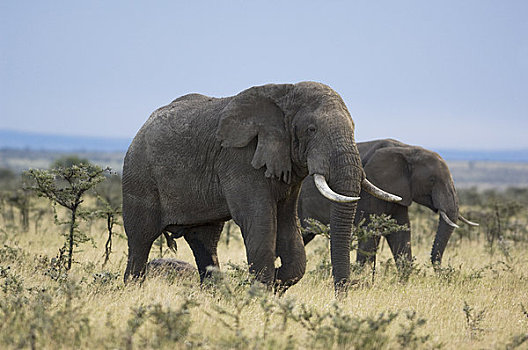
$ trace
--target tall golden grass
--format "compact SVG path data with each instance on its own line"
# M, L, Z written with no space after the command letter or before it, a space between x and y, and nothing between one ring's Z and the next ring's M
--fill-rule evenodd
M200 286L198 275L172 273L149 276L143 283L124 286L122 277L126 264L127 244L122 228L118 229L109 263L103 268L106 229L103 221L81 226L93 239L93 244L85 243L75 251L73 268L66 277L53 274L53 260L65 239L49 214L36 234L33 225L24 233L15 223L0 218L0 287L0 348L31 348L46 349L69 348L120 349L164 348L169 349L204 348L208 349L253 348L259 349L360 348L425 348L468 349L527 348L528 324L528 241L504 241L492 251L483 234L477 235L479 228L474 229L472 238L453 237L446 250L441 271L435 272L428 261L437 219L432 213L415 210L412 216L414 267L407 282L399 279L387 245L381 244L374 276L370 267L361 270L354 268L353 283L346 296L336 299L328 266L328 241L320 236L307 246L308 268L304 278L280 297L251 283L245 271L245 251L238 229L232 232L228 247L224 236L218 249L222 273L212 285ZM195 263L185 240L178 240L178 252L176 256L163 246L164 255ZM150 258L160 256L159 247L153 246ZM520 219L526 229L528 216L525 211ZM385 323L391 313L398 314ZM48 205L43 199L38 205Z

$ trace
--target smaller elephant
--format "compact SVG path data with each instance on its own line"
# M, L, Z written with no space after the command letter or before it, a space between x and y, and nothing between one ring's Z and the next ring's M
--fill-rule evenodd
M454 229L458 227L457 218L469 225L479 225L466 219L459 214L458 199L451 174L445 161L436 153L421 147L409 145L393 139L383 139L366 142L361 142L357 145L366 175L376 186L383 188L403 198L401 202L393 203L380 200L362 190L354 222L357 226L364 218L363 225L367 226L370 214L389 214L400 225L406 225L410 229L388 234L386 238L394 258L398 266L412 261L410 224L408 209L412 202L424 205L439 214L439 223L431 254L431 260L434 265L440 264L448 241ZM311 178L304 181L299 200L299 216L304 226L304 219L311 217L327 224L329 213L329 203L322 198L315 188ZM374 262L380 237L358 243L357 263L363 264L367 261ZM314 233L307 232L302 236L306 246L314 237Z

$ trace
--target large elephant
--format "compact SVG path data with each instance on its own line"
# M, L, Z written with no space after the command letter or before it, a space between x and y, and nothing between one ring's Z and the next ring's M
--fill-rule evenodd
M365 227L368 223L370 214L389 214L401 225L407 225L409 229L385 235L394 258L400 267L403 263L412 261L410 224L408 212L408 208L413 201L439 213L439 222L431 254L432 264L440 264L446 246L459 218L464 222L471 225L478 225L459 215L458 199L451 174L445 161L436 153L420 147L408 145L394 139L384 139L367 142L357 143L357 145L366 175L373 183L403 198L401 202L393 203L382 201L362 191L355 218L356 226L363 218ZM299 202L299 216L304 225L304 218L312 217L324 223L329 223L330 204L317 191L311 179L307 178L303 184ZM357 262L375 261L375 256L379 241L379 237L359 243ZM303 237L305 245L314 238L314 233L306 232ZM349 212L352 217L354 212Z
M232 218L241 228L250 269L262 283L289 286L299 280L305 272L306 258L297 215L297 201L303 179L310 174L315 175L327 196L342 201L331 206L332 241L331 248L334 281L337 288L349 279L349 246L353 216L361 186L372 186L365 178L354 137L354 123L341 97L328 86L313 82L303 82L296 84L265 85L250 88L233 97L214 98L196 94L186 95L155 111L137 133L126 154L123 170L123 217L129 249L125 280L131 275L137 277L143 274L153 241L164 232L171 232L174 238L183 236L192 249L202 282L210 273L208 266L218 267L217 246L224 222ZM280 256L281 266L275 270L275 258Z

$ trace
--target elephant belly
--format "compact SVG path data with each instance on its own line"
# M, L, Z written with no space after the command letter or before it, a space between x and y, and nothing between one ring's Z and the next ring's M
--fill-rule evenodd
M178 225L193 225L226 220L230 218L229 210L225 199L222 195L219 182L217 176L207 174L198 172L191 172L191 174L179 174L187 180L185 181L168 180L160 184L159 189L161 210L162 214L162 224L167 225L171 224ZM173 173L172 179L175 178Z
M196 201L195 203L191 203L178 201L171 201L169 200L162 204L163 225L199 225L213 222L226 221L230 219L230 214L227 205L211 205L211 203Z

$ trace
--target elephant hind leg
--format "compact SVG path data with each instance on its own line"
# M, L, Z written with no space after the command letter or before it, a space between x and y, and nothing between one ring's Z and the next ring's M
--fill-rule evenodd
M148 258L153 242L161 235L162 231L159 224L159 212L152 208L151 203L131 201L124 198L123 205L123 222L128 241L128 261L124 276L125 284L131 276L134 280L144 275Z
M125 271L124 280L126 284L130 277L135 280L136 280L144 276L146 270L146 266L150 250L152 246L153 241L147 242L130 242L129 238L129 250L127 266Z
M184 237L193 252L199 273L201 283L203 283L206 278L210 278L212 273L210 267L219 268L219 264L217 254L217 248L220 236L223 228L224 222L219 222L187 229Z

